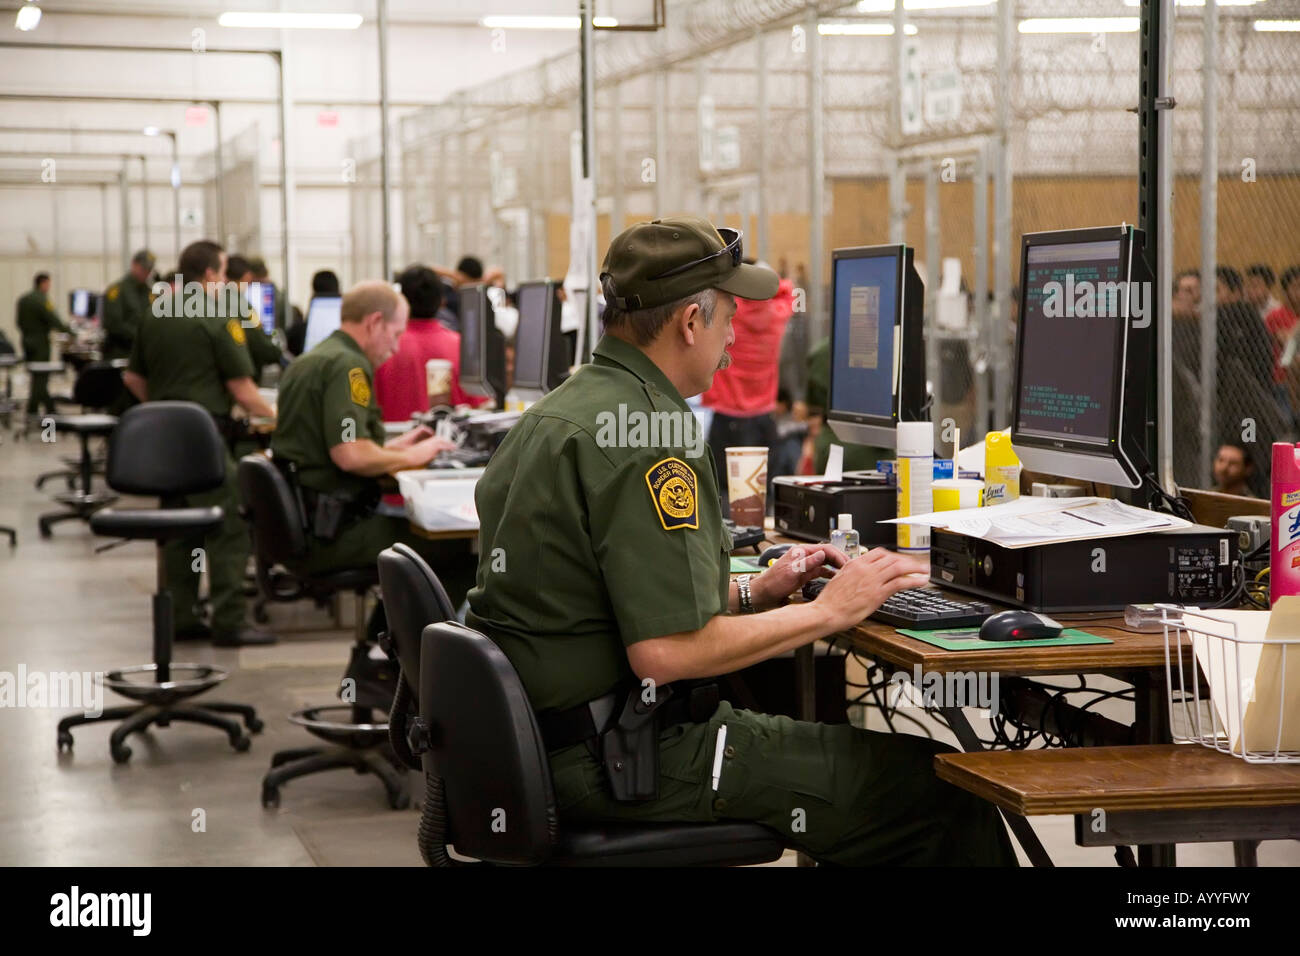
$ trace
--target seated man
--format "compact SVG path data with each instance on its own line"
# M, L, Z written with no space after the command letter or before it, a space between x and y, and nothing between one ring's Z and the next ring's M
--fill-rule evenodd
M715 371L727 365L736 296L763 300L777 292L777 277L765 268L743 265L738 232L727 243L708 221L687 217L635 225L612 241L601 274L608 306L593 361L529 409L505 439L476 488L482 554L467 623L491 637L512 661L535 708L547 747L560 816L583 821L704 822L739 820L762 823L819 860L843 864L1015 864L1015 855L994 807L935 778L932 758L946 747L923 738L814 723L702 703L705 692L669 694L665 684L724 675L853 627L896 591L927 583L928 565L879 549L851 561L827 545L803 546L754 578L729 581L729 538L722 523L714 463L685 399L707 389ZM630 694L666 701L658 733L658 795L637 803L616 799L611 776L592 754L606 713L620 714ZM781 607L786 597L830 564L839 570L814 602Z
M376 512L381 496L379 478L401 470L422 468L451 444L421 426L384 445L383 417L373 395L373 369L392 355L407 324L408 308L405 299L386 282L372 281L355 285L342 299L340 328L288 367L280 381L277 400L278 425L270 447L277 463L292 469L302 491L309 525L307 571L321 573L375 564L379 552L399 541L413 546L434 567L453 602L461 601L473 579L474 561L467 541L430 541L413 533L407 519Z

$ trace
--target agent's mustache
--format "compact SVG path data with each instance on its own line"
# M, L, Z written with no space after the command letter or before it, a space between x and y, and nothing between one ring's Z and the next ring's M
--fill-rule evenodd
M724 351L717 365L717 370L723 370L728 368L732 363L732 357L728 352Z

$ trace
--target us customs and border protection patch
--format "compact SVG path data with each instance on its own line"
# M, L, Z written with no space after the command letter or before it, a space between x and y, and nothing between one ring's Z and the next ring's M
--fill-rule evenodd
M370 402L371 391L364 372L359 366L350 370L348 374L352 401L359 406L368 407Z
M239 345L244 345L246 342L245 334L242 326L238 319L231 318L226 324L226 328L233 340Z
M657 463L648 470L645 477L656 512L665 530L698 529L697 480L695 473L686 463L675 457L670 457Z

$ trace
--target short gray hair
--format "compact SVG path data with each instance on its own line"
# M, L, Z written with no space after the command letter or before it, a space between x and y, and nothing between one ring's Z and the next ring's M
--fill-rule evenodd
M707 288L699 292L663 305L631 311L620 310L611 303L606 308L603 319L606 329L626 329L637 344L644 346L654 341L675 312L691 304L699 305L704 326L711 327L718 297L715 289Z

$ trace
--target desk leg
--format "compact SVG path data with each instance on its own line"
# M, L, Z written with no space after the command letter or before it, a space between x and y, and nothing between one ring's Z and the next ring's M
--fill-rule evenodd
M800 720L814 721L816 717L815 660L814 652L815 643L810 643L795 649L796 709ZM797 866L804 867L816 866L815 861L809 856L801 852L797 856Z
M1034 867L1053 867L1054 865L1026 817L1004 811L1000 811L1008 827L1025 852ZM960 745L965 752L979 752L985 750L961 708L943 706L940 711L947 720L957 738Z
M1135 712L1134 733L1135 743L1165 744L1171 742L1167 691L1162 676L1149 672L1136 674L1133 681L1135 696ZM1176 844L1139 845L1137 852L1139 867L1176 867Z

